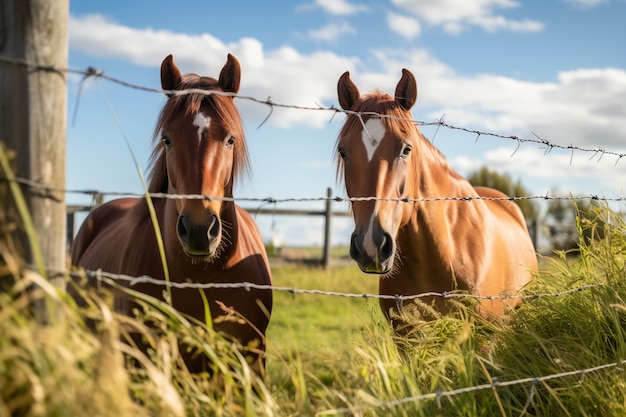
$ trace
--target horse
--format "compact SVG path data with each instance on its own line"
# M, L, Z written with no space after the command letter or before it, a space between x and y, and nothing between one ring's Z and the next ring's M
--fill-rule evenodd
M410 111L417 99L417 85L414 75L404 68L393 97L381 90L362 95L347 71L339 78L337 86L339 104L347 115L336 142L337 176L343 181L350 200L355 227L350 239L350 255L364 273L379 274L379 293L388 297L381 297L380 306L385 316L397 331L408 325L402 318L402 303L392 296L411 296L430 292L441 293L458 290L481 296L477 308L480 315L490 320L500 319L519 302L519 298L498 297L518 294L532 279L537 267L537 256L519 205L506 200L506 195L494 189L483 187L474 187L451 167L445 157L419 130ZM451 313L451 306L440 296L432 295L421 298L441 314Z
M265 335L272 308L272 300L271 283L271 274L262 236L252 217L233 201L233 185L240 176L249 170L249 158L241 119L234 102L234 96L240 89L241 69L238 60L230 53L217 79L190 73L183 76L170 55L163 60L160 73L162 89L166 91L167 100L156 123L147 189L148 193L186 194L205 195L205 199L177 198L152 198L171 282L176 283L188 282L202 284L247 282L260 285L261 289L247 288L171 289L171 301L174 308L185 315L202 321L206 318L203 298L207 300L214 329L242 345L253 369L260 373L264 371ZM165 281L165 275L147 198L119 198L94 208L83 223L74 241L71 257L72 264L87 269L134 276L145 275ZM206 355L180 348L185 365L193 374L209 370ZM145 283L131 287L152 297L164 299L165 286ZM116 310L130 315L132 302L118 291L114 297ZM203 90L213 94L176 92L188 89ZM228 313L237 317L223 319Z

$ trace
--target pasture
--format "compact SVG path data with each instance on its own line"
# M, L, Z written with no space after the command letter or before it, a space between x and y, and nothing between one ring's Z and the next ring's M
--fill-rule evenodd
M489 323L474 312L477 300L468 298L453 299L453 313L433 321L423 321L419 314L429 308L423 304L411 312L412 330L406 338L394 337L375 300L275 290L274 311L267 332L267 372L263 380L252 373L238 349L215 334L210 326L187 319L165 303L140 295L145 314L133 320L116 315L108 306L107 300L93 295L87 308L80 309L65 294L49 284L47 279L23 266L7 244L1 247L0 277L11 289L0 296L0 416L149 415L153 416L212 415L286 416L301 415L487 416L617 416L626 413L626 382L622 362L626 357L626 282L626 228L621 220L604 229L604 238L583 243L579 255L541 259L541 271L525 293L534 297L523 301L507 323ZM339 292L377 294L377 277L362 274L355 265L336 266L327 270L283 264L273 269L274 286ZM199 347L211 359L217 378L193 375L180 368L179 339ZM130 327L144 331L155 349L147 356L118 340ZM30 308L35 301L43 299L54 313L46 324L36 319ZM86 317L99 321L100 334L92 335L84 324ZM593 222L579 225L580 231L597 226ZM148 321L159 325L151 332L143 324ZM609 211L601 210L597 216L605 219Z

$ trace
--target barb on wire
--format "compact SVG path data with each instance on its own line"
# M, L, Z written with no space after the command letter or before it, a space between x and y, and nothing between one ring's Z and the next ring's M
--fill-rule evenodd
M80 100L83 90L84 84L88 78L101 76L103 75L103 71L92 67L88 67L80 82L76 98L75 106L72 119L72 125L74 127L78 111Z
M270 109L270 110L268 114L258 126L257 129L260 129L269 119L273 113L274 109L273 105L271 101L271 96L266 100Z
M433 143L434 145L436 137L439 131L440 126L439 124L436 128L434 133L431 139L431 143ZM443 123L445 115L445 113L436 121ZM478 137L477 136L476 143L478 139Z

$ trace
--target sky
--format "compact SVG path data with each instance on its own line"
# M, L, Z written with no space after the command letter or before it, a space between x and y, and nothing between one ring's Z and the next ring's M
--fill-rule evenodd
M335 88L339 77L347 69L362 93L378 89L392 94L404 68L411 70L418 82L418 100L412 110L415 121L430 122L442 120L449 125L511 137L548 140L551 144L626 153L626 0L443 0L439 1L399 0L190 1L137 0L126 2L70 1L69 42L69 68L83 70L92 67L120 80L150 88L160 89L160 64L171 53L182 72L217 77L230 52L242 63L241 95L293 106L339 107ZM143 189L133 158L145 173L156 120L166 98L164 94L130 89L105 80L70 74L68 86L67 189L141 193ZM346 116L332 112L274 108L242 98L235 99L243 117L253 173L235 186L235 198L322 199L330 186L334 196L346 197L343 184L336 181L335 140ZM475 134L445 127L421 126L421 131L442 151L454 169L464 176L483 166L518 179L531 195L553 194L613 198L625 197L626 160L591 152L548 149L543 145ZM320 245L323 240L323 218L259 215L255 217L266 241L279 234L287 246ZM348 245L353 226L351 218L333 218L332 245ZM262 208L323 208L323 201L276 203ZM67 204L89 204L88 196L69 193ZM260 203L242 201L238 204L250 209L261 207ZM347 203L334 203L334 210L348 210Z

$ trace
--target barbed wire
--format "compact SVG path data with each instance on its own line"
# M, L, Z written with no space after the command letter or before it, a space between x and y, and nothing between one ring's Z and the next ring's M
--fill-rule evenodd
M626 153L622 152L611 151L601 147L587 148L571 144L565 145L554 143L533 132L534 138L525 138L515 135L506 135L452 125L441 119L430 122L425 122L388 115L383 115L373 112L356 112L331 106L323 106L318 104L314 106L304 106L275 102L270 99L259 99L255 97L220 91L199 89L170 90L148 87L129 82L108 75L102 70L92 67L85 69L79 69L65 68L39 64L20 59L0 56L0 62L9 64L26 66L30 69L43 71L78 74L83 76L83 80L90 78L100 78L125 87L141 91L173 95L196 94L230 96L268 106L270 107L270 112L261 125L270 117L274 107L298 110L330 112L334 114L343 113L347 115L372 116L408 121L420 126L436 126L461 131L475 135L477 140L482 136L511 140L517 142L518 148L525 143L534 143L544 146L547 154L554 149L592 153L591 160L597 156L598 160L607 155L616 157L616 165L622 158L626 157Z
M535 300L550 297L560 297L603 286L600 284L587 284L555 293L547 293L496 295L481 295L462 292L427 292L411 295L393 295L362 293L349 293L316 289L308 289L280 286L269 284L258 284L250 282L220 282L208 283L167 281L146 275L134 276L108 272L101 269L94 270L80 269L54 272L55 276L67 275L73 277L85 276L90 279L100 282L124 282L130 287L142 284L149 284L180 289L243 289L247 291L253 290L270 290L280 292L287 292L293 295L300 294L328 296L347 298L383 300L393 300L400 304L405 301L409 301L429 297L439 297L445 299L452 299L471 298L481 300L507 300L511 299L524 300Z
M325 197L278 198L270 197L228 197L199 194L153 193L124 192L116 191L107 191L88 189L72 189L51 187L33 180L20 177L15 177L12 181L42 191L45 196L55 193L76 194L88 195L93 197L97 195L134 197L139 198L148 195L152 198L159 199L215 200L229 202L253 202L265 204L301 202L325 202L329 201L341 203L346 202L381 201L409 203L414 202L459 201L472 201L476 200L493 201L506 201L543 200L549 201L554 200L564 200L568 201L587 200L610 202L626 202L626 197L603 197L596 194L562 196L546 194L542 195L515 196L493 197L478 196L438 197L400 197L396 198L390 197L343 197L339 196ZM4 176L0 176L1 181L11 181Z
M490 383L461 388L446 391L440 390L434 392L388 401L379 401L369 405L362 405L354 407L333 409L320 412L319 415L342 414L350 414L368 409L377 408L392 408L404 404L428 400L436 399L438 405L441 406L441 398L448 397L489 389L494 389L511 386L531 383L533 391L536 385L550 380L563 378L573 376L578 376L582 379L587 374L621 366L626 364L626 360L620 360L618 361L587 368L535 377L520 378L516 380L502 381L495 379Z
M534 138L524 138L514 135L506 135L451 125L442 119L429 122L411 120L370 112L355 112L334 107L292 105L230 93L200 89L166 90L138 85L107 75L101 70L91 67L83 70L38 64L19 59L0 56L0 62L25 66L35 70L83 75L83 81L89 78L100 78L128 88L148 92L176 95L189 94L226 95L268 106L271 111L261 125L267 121L275 108L330 112L334 115L338 113L349 115L382 117L408 121L417 125L443 127L476 135L476 140L485 136L516 141L518 150L523 143L534 143L545 147L546 154L555 149L591 153L590 160L608 155L616 157L616 165L626 154L600 148L587 148L574 145L562 145L553 143L533 132ZM457 292L429 292L412 295L394 295L359 293L350 293L269 285L261 285L249 282L227 283L198 283L165 281L145 275L135 277L123 274L115 274L100 270L83 270L83 275L101 282L124 282L131 286L146 284L195 289L217 289L222 288L250 290L254 289L287 292L293 295L300 294L366 299L393 300L400 306L403 302L429 297L440 297L444 299L472 298L482 300L499 300L510 299L533 300L549 297L562 297L598 287L602 284L588 284L555 293L546 293L488 296ZM320 415L339 414L349 414L369 409L388 409L409 403L435 399L440 406L442 398L486 390L531 383L533 391L536 385L551 380L575 376L582 378L587 374L613 368L617 368L626 364L626 359L592 367L571 371L499 382L495 377L490 383L449 390L443 390L386 401L370 400L370 404L321 411ZM151 198L216 200L267 203L329 201L344 202L367 201L425 202L434 201L466 201L481 200L504 201L539 200L575 200L586 199L602 201L623 202L626 197L601 197L597 195L576 196L557 196L543 195L508 197L488 197L474 196L458 197L390 198L366 197L349 198L344 197L294 198L231 198L197 195L150 193ZM95 190L75 190L51 187L25 178L16 178L15 181L23 185L39 189L52 198L51 193L145 197L146 193L118 192L106 192ZM61 274L73 276L82 275L76 271L62 271Z
M346 293L334 291L326 291L318 289L301 289L290 287L257 284L249 282L229 283L201 283L164 281L145 275L135 277L123 274L115 274L99 270L64 271L63 274L74 276L83 276L103 282L125 282L130 287L140 284L145 283L183 289L243 289L247 291L254 289L287 292L293 295L299 294L329 296L357 299L394 300L400 308L403 302L428 297L439 297L446 299L472 298L485 300L499 300L510 299L533 300L549 297L561 297L603 286L599 284L588 284L555 293L540 293L521 295L483 296L467 293L449 292L429 292L406 296L363 293ZM608 363L592 367L547 375L522 378L516 380L500 381L495 378L489 383L454 389L446 391L442 390L388 401L377 401L370 399L370 404L321 411L318 415L337 415L350 414L371 409L389 409L406 404L435 399L440 407L442 398L450 397L485 390L524 384L532 384L533 392L538 384L551 380L574 376L582 378L587 374L621 366L626 363L626 359L615 362Z

